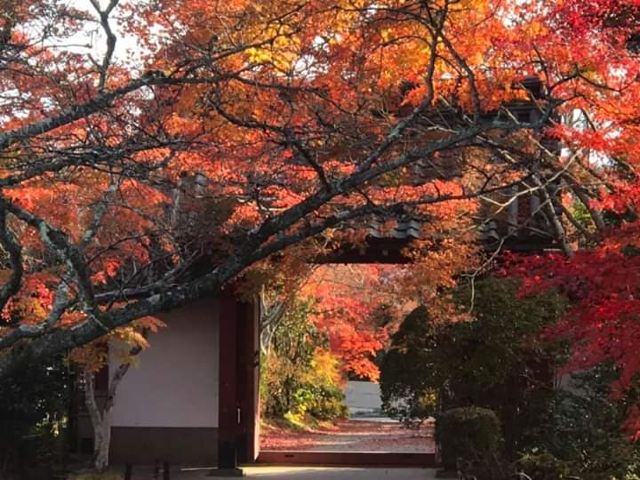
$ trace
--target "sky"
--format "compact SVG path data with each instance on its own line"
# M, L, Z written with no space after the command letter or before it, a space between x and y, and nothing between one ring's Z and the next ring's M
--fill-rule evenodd
M106 49L106 37L98 20L97 13L89 0L67 0L65 4L89 13L97 20L95 24L87 23L85 28L72 37L64 48L79 54L90 54L94 58L101 59ZM119 5L115 8L111 15L110 26L117 38L114 56L114 61L126 63L135 68L136 63L140 64L140 55L143 49L135 36L124 31L118 20L123 14L121 6L131 1L139 2L147 0L121 0ZM107 5L108 0L98 0L102 8Z

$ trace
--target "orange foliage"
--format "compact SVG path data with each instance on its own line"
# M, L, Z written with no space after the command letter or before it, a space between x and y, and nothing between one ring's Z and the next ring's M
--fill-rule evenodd
M565 192L585 194L588 208L619 211L638 202L640 61L623 42L637 25L628 1L590 0L583 11L577 1L436 0L425 3L396 0L276 0L271 2L174 0L112 2L112 11L85 10L49 0L2 3L0 19L0 150L2 268L21 274L7 277L0 345L9 350L17 341L40 341L40 353L65 350L77 344L68 327L81 325L86 343L134 319L220 292L225 285L247 274L295 277L297 267L343 244L363 244L363 224L376 214L388 220L403 214L421 219L421 237L406 254L417 264L394 283L395 293L416 301L438 301L441 288L453 285L461 271L480 267L476 233L481 200L518 182L528 187L538 174ZM356 296L350 287L330 288L315 280L307 287L327 309L316 318L332 330L334 348L343 352L349 369L375 379L370 358L385 338L367 322L380 299ZM516 100L533 102L542 120L514 120L503 106ZM68 46L97 24L101 32L91 49ZM529 74L540 78L542 93L535 96L521 85ZM367 288L375 290L384 273L371 267ZM566 156L544 151L551 141L564 142ZM603 11L619 23L598 21ZM116 36L115 51L104 41Z

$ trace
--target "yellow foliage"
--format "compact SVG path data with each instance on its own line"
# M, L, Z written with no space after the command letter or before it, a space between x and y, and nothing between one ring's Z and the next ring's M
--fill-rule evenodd
M291 31L291 27L285 25L276 27L272 26L268 27L264 33L263 45L247 49L246 54L249 62L259 64L266 63L270 63L278 69L284 71L289 71L299 57L300 39Z
M109 351L107 348L108 343L113 340L121 344L121 347L113 350L117 355L120 362L125 363L136 364L136 355L131 355L130 352L135 347L139 347L143 349L149 348L150 344L142 331L147 330L153 332L157 332L159 328L167 325L158 318L149 316L140 319L125 327L118 328L108 335L81 347L73 349L67 357L70 362L80 366L86 371L92 372L96 372L106 365L109 360Z
M344 382L341 372L340 365L341 360L330 351L318 348L315 353L311 365L312 368L305 374L304 381L316 385L326 385L333 384L338 385Z

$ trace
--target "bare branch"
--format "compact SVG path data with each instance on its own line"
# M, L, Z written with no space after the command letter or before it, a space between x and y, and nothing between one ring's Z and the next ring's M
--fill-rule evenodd
M4 308L10 298L20 290L22 281L23 271L22 248L9 228L7 224L7 211L0 207L0 244L9 256L9 262L11 266L11 275L9 279L0 289L0 311Z
M116 44L117 39L111 28L109 20L109 16L120 0L111 0L105 9L102 10L98 0L89 0L100 17L100 23L105 34L106 38L106 50L103 58L102 63L99 67L99 76L98 91L103 92L105 88L109 68L111 64Z

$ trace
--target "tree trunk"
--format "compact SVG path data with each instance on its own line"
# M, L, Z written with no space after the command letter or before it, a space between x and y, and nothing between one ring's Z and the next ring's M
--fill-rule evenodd
M110 436L110 411L106 416L104 411L99 406L95 396L95 377L94 372L84 371L84 380L85 404L87 408L91 422L93 431L94 447L94 468L100 472L104 471L108 466L108 456Z
M94 467L96 471L103 472L109 465L109 455L111 436L112 413L115 402L115 397L117 390L119 384L129 369L130 363L122 363L115 371L109 382L107 397L102 407L99 406L95 396L95 388L94 384L95 376L92 372L84 372L85 392L85 403L88 410L92 425L94 434ZM141 351L141 347L134 347L129 354L135 356Z
M94 468L100 472L104 471L109 465L109 454L111 435L111 410L103 412L101 424L95 430L99 433L93 436L96 442L94 446Z

